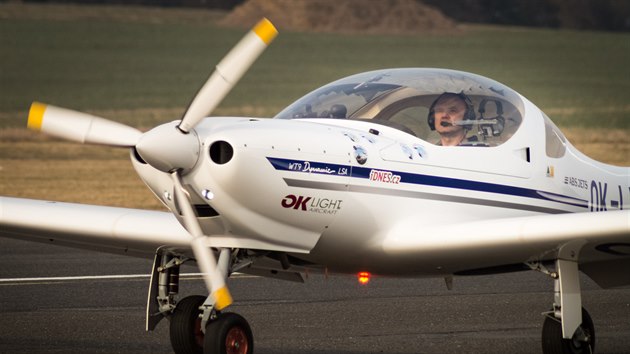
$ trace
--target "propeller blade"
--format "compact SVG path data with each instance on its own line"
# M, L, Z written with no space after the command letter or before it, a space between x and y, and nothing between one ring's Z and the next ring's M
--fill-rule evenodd
M174 193L180 209L184 218L184 226L191 235L191 247L209 292L211 293L215 301L214 305L216 309L221 310L232 303L232 297L226 285L213 253L205 244L205 238L208 236L204 236L188 198L187 193L182 186L181 179L178 171L171 174L174 184Z
M276 36L278 32L271 22L264 17L254 28L247 33L244 37L222 60L216 67L214 72L200 90L192 101L184 115L178 129L188 133L200 120L209 115L222 100L264 50Z
M47 134L66 139L83 143L97 144L122 147L134 147L142 134L139 130L129 126L85 113L57 107L37 102L33 102L30 108L27 127L32 130L42 131Z

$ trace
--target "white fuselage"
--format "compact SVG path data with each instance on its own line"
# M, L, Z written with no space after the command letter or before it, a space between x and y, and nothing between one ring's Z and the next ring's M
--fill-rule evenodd
M283 249L301 259L340 272L370 271L376 274L415 275L447 274L476 267L490 267L502 262L500 255L489 255L470 264L461 256L415 259L392 256L383 250L382 241L399 226L414 227L418 238L431 238L432 234L425 231L447 225L493 219L535 215L612 210L630 207L629 169L601 164L584 156L567 143L567 151L561 159L546 156L543 120L539 110L529 103L527 121L506 144L495 147L442 147L431 144L390 127L363 121L326 119L282 120L275 119L223 118L206 119L195 128L201 144L201 153L195 167L183 177L195 204L208 204L219 216L199 217L205 235L259 240L263 248ZM169 175L132 159L140 176L162 202L178 215ZM233 157L226 163L216 163L210 158L209 148L216 141L228 142L233 148Z

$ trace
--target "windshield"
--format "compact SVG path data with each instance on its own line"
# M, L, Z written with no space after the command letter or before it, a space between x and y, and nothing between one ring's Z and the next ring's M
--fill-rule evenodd
M390 69L359 74L345 78L324 86L308 94L289 106L275 117L279 119L314 118L326 118L364 120L393 127L426 141L440 145L496 146L508 140L516 131L522 122L523 112L523 104L518 94L502 84L477 75L457 71L438 69Z
M291 105L291 109L278 115L286 118L346 118L355 116L357 111L383 94L399 87L399 86L388 84L361 83L357 84L341 84L332 86L328 85L320 89Z

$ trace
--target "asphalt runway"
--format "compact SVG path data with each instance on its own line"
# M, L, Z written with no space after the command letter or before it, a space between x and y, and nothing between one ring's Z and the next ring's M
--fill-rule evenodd
M230 308L247 318L254 332L256 354L297 353L315 354L336 353L540 353L540 335L543 319L540 313L551 307L553 282L545 276L532 271L500 275L455 278L454 289L448 292L442 279L393 279L375 278L366 286L360 286L353 276L310 276L305 285L252 277L235 277L228 282L236 303ZM0 353L171 353L167 321L161 322L155 332L144 332L146 294L151 261L0 238ZM588 278L582 277L583 303L596 323L597 353L630 353L630 289L601 290ZM85 276L139 275L123 279L15 280L8 283L5 279ZM201 279L186 279L181 284L181 294L203 294L204 288ZM189 267L183 273L197 273L197 268Z

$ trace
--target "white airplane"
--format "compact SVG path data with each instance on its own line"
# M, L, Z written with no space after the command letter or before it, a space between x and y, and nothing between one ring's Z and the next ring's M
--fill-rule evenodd
M595 347L595 330L588 312L582 308L579 275L580 270L604 288L630 284L630 169L602 164L578 152L544 113L524 97L501 83L470 73L440 69L389 69L358 74L330 83L304 96L272 119L207 117L278 32L268 20L261 20L221 62L181 118L143 133L128 126L86 114L39 103L32 104L28 121L30 129L88 144L100 144L130 149L130 160L141 179L170 212L165 212L1 197L0 232L2 236L154 258L147 308L147 330L152 330L162 318L170 318L171 342L175 353L252 353L254 345L251 329L243 316L222 311L233 302L225 281L234 271L300 282L306 270L357 274L366 282L371 275L403 277L444 277L449 287L454 276L498 273L530 269L548 274L555 283L554 300L544 318L542 345L544 353L592 353ZM210 295L177 299L179 265L194 259L202 271Z

